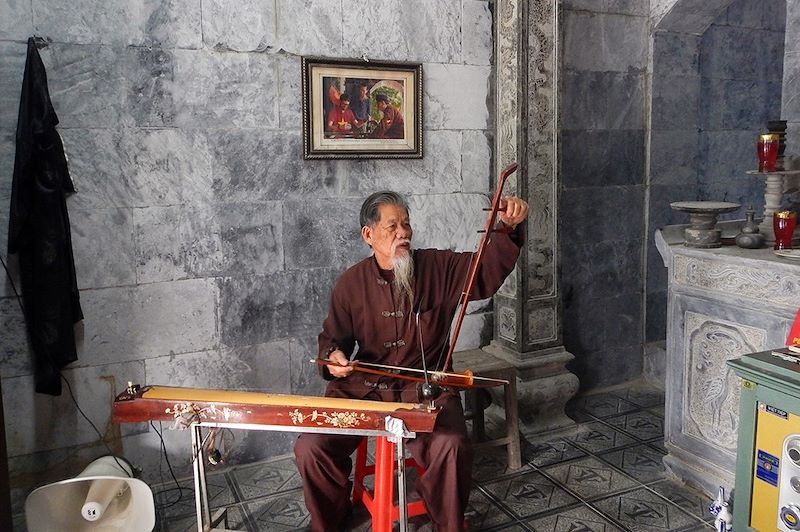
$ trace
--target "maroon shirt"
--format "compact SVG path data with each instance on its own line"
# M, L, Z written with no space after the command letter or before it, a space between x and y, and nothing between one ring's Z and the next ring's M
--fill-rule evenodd
M340 277L333 290L328 314L319 337L319 358L326 358L331 351L339 349L349 357L357 347L356 360L422 369L422 353L417 323L417 315L428 369L434 369L437 362L442 363L446 354L449 331L467 275L473 253L458 253L447 250L423 249L413 251L414 269L414 306L410 313L407 300L402 301L392 283L384 279L373 255L346 270ZM484 299L494 294L513 269L518 257L522 239L519 226L512 234L493 233L482 260L470 300ZM400 388L409 382L354 371L349 377L333 379L327 386L326 396L364 398L370 391ZM322 366L323 378L332 379L330 373Z

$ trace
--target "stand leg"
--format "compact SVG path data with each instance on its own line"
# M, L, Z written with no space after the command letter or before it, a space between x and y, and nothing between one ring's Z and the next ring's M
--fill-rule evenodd
M204 463L205 455L203 451L203 445L200 425L193 424L191 427L192 443L195 498L198 527L198 531L203 531L208 530L204 523L211 523L210 511L208 505L207 489Z
M396 445L397 455L398 490L399 524L400 532L407 532L407 526L408 522L407 517L406 487L405 468L405 459L404 442L403 438L399 438Z

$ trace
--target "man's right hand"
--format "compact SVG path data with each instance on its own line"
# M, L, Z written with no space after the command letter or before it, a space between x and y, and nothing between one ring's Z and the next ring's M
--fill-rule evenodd
M349 363L348 359L344 353L340 350L335 350L329 354L328 359L335 364L329 364L327 367L331 375L337 378L341 378L349 376L353 371L353 367Z

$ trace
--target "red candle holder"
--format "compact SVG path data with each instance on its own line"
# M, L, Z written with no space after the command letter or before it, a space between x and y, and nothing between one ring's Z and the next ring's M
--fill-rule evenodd
M776 171L780 137L776 134L761 134L758 139L757 146L758 168L759 172L772 172Z
M775 238L774 250L790 249L792 245L792 240L797 221L797 213L790 211L778 211L773 214L773 226Z

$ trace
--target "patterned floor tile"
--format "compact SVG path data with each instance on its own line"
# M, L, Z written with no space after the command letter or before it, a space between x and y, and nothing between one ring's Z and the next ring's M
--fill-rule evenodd
M546 467L541 470L557 481L560 485L565 486L584 499L591 499L617 492L625 491L637 486L636 482L611 466L593 457L586 457L569 463Z
M608 418L604 421L643 441L651 440L657 437L663 439L664 435L664 423L663 418L656 415L651 412L645 410Z
M686 513L677 506L672 504L645 488L635 490L596 501L591 503L606 515L611 517L619 522L629 529L636 532L651 532L679 530L692 526L702 525L702 522Z
M664 391L643 383L638 383L628 387L610 393L616 396L622 398L629 402L645 408L657 406L663 406L665 401L665 395Z
M522 451L522 460L536 467L541 467L555 464L586 456L586 452L578 448L561 439L547 441L541 441L524 445Z
M508 508L516 517L527 518L546 511L549 511L578 502L575 498L538 472L529 472L521 475L502 479L498 481L484 484L482 488L494 498Z
M159 513L167 520L177 517L196 514L193 478L189 478L179 481L181 489L180 493L174 483L153 487L155 503ZM238 502L227 481L224 473L207 474L206 480L209 504L213 508L229 506Z
M641 444L629 448L612 451L598 456L603 460L610 463L642 483L648 483L666 478L666 471L662 459L664 455L646 444Z
M563 438L589 452L595 453L614 449L627 446L637 441L633 438L620 432L614 428L606 425L600 422L594 422L581 425L569 433L563 436Z
M609 393L598 393L600 394L587 395L578 397L571 402L577 409L581 409L590 414L599 418L609 417L634 411L640 409L639 405L634 404Z
M161 532L190 532L195 531L199 528L195 514L188 516L177 517L170 519L166 519L162 524ZM251 528L248 523L244 509L239 505L236 505L227 507L227 517L224 523L224 527L231 530L249 531Z
M501 509L478 488L472 490L467 509L465 513L465 518L471 530L485 530L514 522L513 517Z
M294 460L290 457L285 457L277 460L262 461L244 466L239 466L233 469L230 473L237 485L241 496L241 500L244 501L302 487L302 480L299 475Z
M475 454L473 462L472 477L477 482L497 478L509 475L513 475L532 469L526 462L524 458L522 468L514 470L508 468L508 457L505 448L489 448ZM523 443L522 448L526 447Z
M666 499L670 501L692 515L706 521L713 519L708 511L708 507L712 502L710 498L694 491L685 486L672 481L664 481L651 484L648 487Z
M273 496L247 502L243 504L249 513L258 530L279 532L300 529L309 525L309 515L304 503L301 489L293 491L286 492Z
M531 528L539 532L623 532L623 530L585 505L581 505L543 518L533 519L527 522Z

